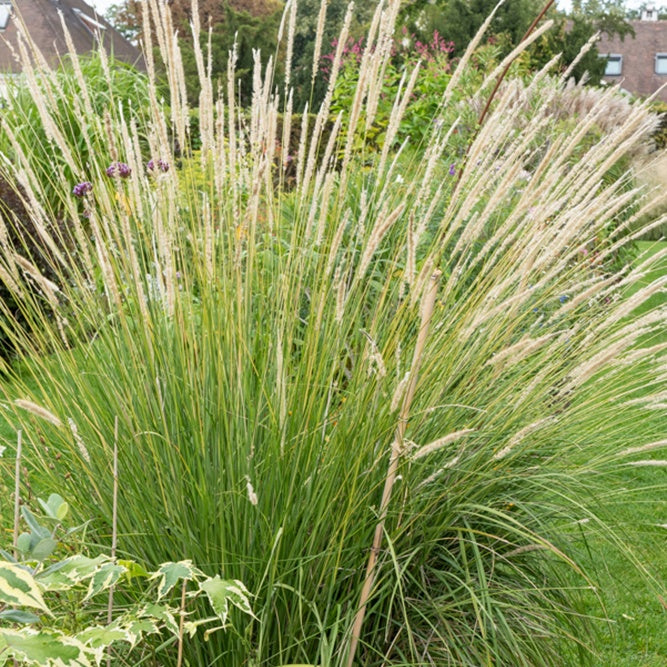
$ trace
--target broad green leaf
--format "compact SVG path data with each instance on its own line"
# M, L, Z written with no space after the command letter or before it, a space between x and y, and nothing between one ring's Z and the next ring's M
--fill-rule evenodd
M125 567L111 563L107 563L96 571L90 579L88 591L83 601L85 601L91 598L100 592L114 585L125 571Z
M51 533L48 529L40 525L35 517L25 505L21 507L21 512L24 519L30 528L33 533L40 538L44 539L50 537Z
M30 558L38 561L42 561L49 557L57 547L58 542L50 537L48 537L38 541L30 550Z
M200 582L199 587L206 593L215 612L221 619L225 625L229 610L230 603L238 608L245 613L254 617L249 600L250 595L243 583L237 580L222 580L217 574L215 577Z
M31 535L27 533L22 533L17 540L17 546L16 544L18 550L25 554L29 553L31 548Z
M19 631L13 631L0 629L0 634L6 643L9 656L48 667L92 667L86 654L85 647L75 639L57 633L36 632L28 629Z
M39 622L40 618L31 612L17 609L7 609L0 612L0 620L6 621L11 623L30 624Z
M60 521L67 515L69 508L68 503L58 494L51 494L46 502L40 498L37 499L49 518Z
M169 562L162 564L159 568L149 579L154 579L160 577L160 582L158 590L158 600L165 595L177 584L179 580L192 580L204 574L194 566L190 560L177 562Z
M74 585L84 582L90 578L105 564L111 562L107 556L101 555L93 559L80 555L75 555L51 566L39 574L36 577L43 589L53 591L70 589Z
M37 583L29 572L18 565L4 561L0 561L0 601L4 602L12 606L35 608L52 615L45 603L43 599Z

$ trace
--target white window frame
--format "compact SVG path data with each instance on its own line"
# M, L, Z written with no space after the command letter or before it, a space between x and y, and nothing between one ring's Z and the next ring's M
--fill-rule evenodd
M5 30L7 27L12 14L13 9L12 4L10 0L0 0L0 32Z
M622 73L623 62L623 58L622 54L613 54L611 53L606 55L606 65L605 69L604 76L620 76Z
M86 14L78 8L73 8L74 12L86 28L92 34L96 37L100 36L106 28L106 26L92 17Z
M655 58L655 73L659 75L667 75L667 53L656 53Z

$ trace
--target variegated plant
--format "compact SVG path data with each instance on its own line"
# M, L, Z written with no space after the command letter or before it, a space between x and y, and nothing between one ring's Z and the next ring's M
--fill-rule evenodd
M252 616L248 590L240 581L207 576L188 560L164 563L153 572L148 572L139 563L129 560L116 560L103 554L93 557L76 554L60 560L45 562L57 544L55 534L40 524L32 513L24 509L31 532L21 535L22 553L28 560L18 561L2 551L7 560L0 560L0 665L11 664L11 660L30 666L86 667L100 664L110 653L125 654L137 648L145 637L160 633L171 636L166 646L177 642L180 655L184 636L193 637L200 626L208 626L207 634L228 626L230 605ZM94 605L94 599L103 593L123 585L137 597L138 581L149 582L148 590L137 604L123 607L123 612L111 621L106 605ZM67 503L54 493L47 502L40 501L48 518L63 518L67 513ZM67 620L68 611L57 598L75 599L77 607L90 609L82 621L73 625ZM203 618L186 613L186 605L199 597L206 597L213 613ZM181 594L173 596L176 586ZM51 548L46 556L45 544Z

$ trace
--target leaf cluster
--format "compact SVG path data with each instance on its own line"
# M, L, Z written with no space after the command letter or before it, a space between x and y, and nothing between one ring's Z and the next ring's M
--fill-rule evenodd
M68 504L59 494L51 494L47 501L38 500L45 514L40 521L24 504L21 513L30 531L20 534L16 546L22 557L19 561L6 551L0 552L6 560L0 561L0 664L5 665L16 659L27 666L44 667L55 665L83 667L102 664L110 651L118 659L128 660L130 655L140 656L149 635L167 636L166 646L183 639L184 633L193 638L200 627L215 624L206 634L229 627L230 606L238 608L242 613L252 616L249 593L241 581L206 576L189 561L163 563L152 572L132 560L117 560L104 555L92 557L79 553L58 558L54 552L61 542L55 534L70 510ZM112 590L130 600L111 619L106 608L99 603L100 596ZM199 596L207 600L213 616L197 616L185 611L185 600L192 607ZM67 539L82 527L69 528L62 539ZM178 588L178 596L171 595Z

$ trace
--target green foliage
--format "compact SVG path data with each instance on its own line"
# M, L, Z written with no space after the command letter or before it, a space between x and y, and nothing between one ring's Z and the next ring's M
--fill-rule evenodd
M0 133L0 147L4 153L16 160L19 154L29 160L31 171L51 193L44 204L50 207L58 203L57 193L65 184L79 181L94 157L102 151L106 154L113 152L104 124L113 118L115 122L131 123L145 111L147 92L145 77L130 65L97 53L73 62L68 57L57 71L34 70L35 83L44 91L43 105L38 104L21 79L11 83L8 92L8 100L2 111L4 132ZM62 218L63 209L48 209L55 218ZM47 114L57 119L53 126L43 123ZM85 126L80 121L84 117L88 120ZM27 187L20 180L17 185ZM63 150L65 144L69 150Z
M497 4L494 0L453 0L430 2L423 0L413 0L404 8L405 18L411 30L417 30L420 40L428 39L434 30L441 34L447 41L453 42L455 50L454 54L458 56L463 53L486 19ZM545 3L540 0L520 0L512 2L505 3L498 8L488 33L505 42L509 50L518 43L540 11Z
M54 191L31 179L30 202L48 201L70 213L72 226L90 224L92 233L77 235L77 261L55 267L57 290L38 280L39 293L53 301L19 301L29 328L4 327L24 364L8 369L1 408L8 422L26 433L24 465L34 490L66 486L72 505L109 535L113 513L112 445L118 445L119 547L156 573L150 584L176 596L179 575L238 630L185 644L185 661L199 665L346 664L374 534L382 538L355 665L493 664L550 665L591 649L594 620L582 612L594 583L582 569L582 540L597 526L597 506L610 500L605 475L628 465L644 466L642 452L663 448L641 421L663 392L665 350L651 343L664 324L663 311L634 312L665 289L660 277L626 300L626 293L660 258L611 271L606 263L629 243L617 221L632 213L641 195L610 176L610 168L638 147L654 122L647 107L637 103L611 132L599 128L600 111L617 99L610 89L569 123L559 124L552 108L565 83L540 76L503 85L482 128L461 143L445 124L429 123L422 144L396 148L412 99L385 76L398 66L387 47L395 32L387 13L363 54L366 78L325 139L331 115L327 95L315 118L304 115L290 166L280 152L296 120L273 86L273 72L255 79L251 108L240 114L235 88L217 98L206 75L194 139L178 53L161 53L170 82L168 107L151 103L144 123L132 128L113 118L105 135L118 154L100 151L78 177L91 185L76 198L72 182ZM483 105L489 88L465 89L480 76L469 59L449 80L443 98ZM20 290L36 278L16 269L18 250L0 254L0 265ZM243 589L215 578L220 572L254 592L252 617L240 599ZM109 159L122 160L132 168L126 179L106 177ZM372 135L377 110L397 109L393 118ZM146 170L140 137L146 133L154 168ZM452 151L465 146L467 157L450 173ZM95 581L102 587L119 572L108 568ZM40 222L47 216L33 203L29 212ZM32 169L22 157L7 170ZM618 369L632 365L636 373L620 376ZM156 81L148 81L149 98L155 99Z
M275 36L280 20L281 11L278 7L266 15L254 16L248 12L236 11L228 4L224 5L224 20L213 25L209 42L208 27L203 25L204 30L200 37L202 43L205 62L211 62L212 80L222 82L226 76L229 54L236 52L236 77L239 83L239 95L244 105L250 102L251 88L248 82L252 80L254 61L253 51L258 50L265 61L276 49ZM191 104L198 106L200 89L194 50L188 26L183 26L182 54L186 80L188 98Z
M663 150L667 149L667 103L657 100L655 100L652 107L655 113L660 114L660 123L654 132L652 137L656 150Z
M146 78L129 65L98 53L74 61L68 57L56 71L36 69L31 72L31 83L41 91L41 102L31 93L23 78L10 84L7 100L3 103L0 148L8 161L24 160L29 167L25 172L0 176L0 223L11 244L48 280L55 278L54 265L76 261L76 234L71 223L73 218L81 216L81 206L63 207L59 192L83 179L90 165L99 155L106 155L109 163L118 159L117 148L110 139L107 129L108 123L139 124L147 102ZM34 183L31 179L38 179L45 194L42 204L45 219L38 225L30 212L27 200ZM22 326L27 324L14 295L3 284L0 288L0 297L12 315L12 321ZM4 358L13 355L14 349L8 337L0 334L0 355ZM32 283L18 298L44 299ZM146 134L137 137L141 146L145 148ZM49 115L55 120L52 124L43 122ZM79 235L88 233L80 226Z
M477 125L478 111L468 102L482 82L484 67L471 68L462 79L454 95L443 106L443 97L451 79L450 46L436 31L425 44L404 31L402 40L395 39L392 44L392 56L384 70L383 91L397 91L401 85L403 91L415 68L419 67L419 73L405 113L394 141L397 146L402 144L409 136L412 146L422 146L433 131L433 126L455 129L450 141L451 162L460 161ZM350 119L348 113L354 101L359 81L359 66L364 50L362 42L351 42L343 51L344 58L342 70L333 89L332 115L343 114L342 129L346 133ZM395 99L392 94L382 94L379 99L372 124L360 125L354 148L382 150ZM334 54L326 54L323 60L331 61Z
M54 665L77 667L102 664L111 648L115 664L125 664L145 651L146 640L151 634L172 637L163 646L182 640L185 633L192 637L202 625L218 624L206 633L228 627L230 605L251 616L250 594L241 582L206 576L189 561L163 563L152 574L132 560L115 560L103 555L91 558L79 553L58 559L53 553L60 542L53 539L55 532L42 525L24 504L22 509L24 519L31 531L21 536L39 536L41 541L34 545L19 538L18 548L24 559L0 561L0 665L16 660L27 667L47 667ZM60 522L67 517L69 506L59 494L52 494L46 502L38 499L46 514L42 520ZM125 604L112 621L96 600L103 593L108 597L110 589L133 600L132 604ZM185 595L191 607L199 596L208 600L214 616L185 618ZM47 550L39 547L46 538L54 545ZM178 584L177 600L171 593ZM67 530L69 536L78 529ZM7 552L2 552L6 558L11 558Z
M534 71L542 67L558 54L561 54L560 63L561 71L565 71L597 31L622 37L633 34L631 25L626 21L624 4L619 0L587 0L574 3L569 12L558 11L555 6L548 11L546 17L555 21L555 27L539 38L524 56L525 66ZM411 31L415 31L419 39L426 41L435 30L453 44L455 57L461 55L497 3L493 0L453 0L433 2L415 0L406 5L403 11L403 19ZM487 32L488 43L497 46L500 57L507 55L519 42L544 6L545 2L534 0L523 0L501 4ZM571 74L578 81L584 80L596 85L600 82L605 68L604 60L599 58L597 50L594 46L578 62Z

